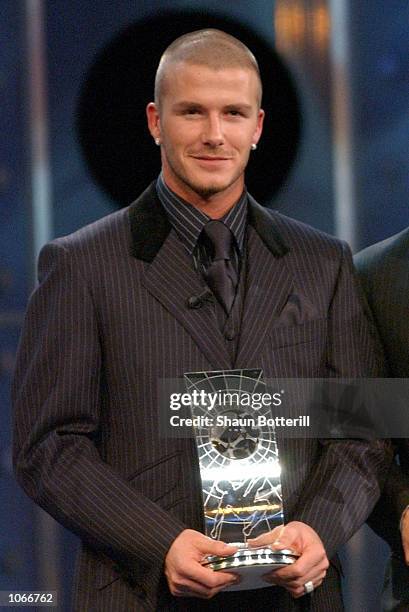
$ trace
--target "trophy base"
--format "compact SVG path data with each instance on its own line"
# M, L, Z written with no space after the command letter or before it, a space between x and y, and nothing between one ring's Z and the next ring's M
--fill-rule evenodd
M295 554L292 550L273 550L264 547L251 549L242 543L238 544L231 544L242 547L237 552L230 556L226 557L208 556L203 565L215 571L226 571L239 575L241 579L239 583L225 588L224 591L229 591L250 590L272 586L262 578L265 574L285 566L293 564L297 559L299 555Z

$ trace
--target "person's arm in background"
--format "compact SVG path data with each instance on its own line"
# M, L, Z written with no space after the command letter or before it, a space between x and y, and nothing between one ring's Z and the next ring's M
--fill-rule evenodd
M403 233L371 246L354 256L354 262L366 300L369 316L377 328L384 348L386 360L386 377L407 377L409 372L407 343L404 338L408 338L405 300L409 300L409 288L407 284L407 270L408 234ZM400 541L402 545L406 563L409 564L409 513L405 511L409 505L409 440L405 438L392 440L395 457L385 481L382 496L367 522L372 529L389 543L396 552ZM404 346L403 353L400 347Z

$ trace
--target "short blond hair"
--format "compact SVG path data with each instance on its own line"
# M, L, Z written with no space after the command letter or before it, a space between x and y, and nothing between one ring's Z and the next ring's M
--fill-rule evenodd
M238 67L253 70L257 77L259 84L259 106L261 106L262 86L258 63L252 52L240 41L234 37L220 30L214 29L203 29L180 36L167 47L160 60L155 79L155 103L160 110L160 103L166 89L166 73L170 65L183 62L198 65L204 65L212 69L217 70L225 68Z

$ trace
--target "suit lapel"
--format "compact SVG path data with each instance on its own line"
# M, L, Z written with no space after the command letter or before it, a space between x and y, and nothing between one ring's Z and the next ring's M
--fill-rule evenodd
M147 271L143 283L147 290L161 302L185 328L194 339L200 349L215 369L231 367L230 358L222 335L218 326L213 304L206 303L200 308L195 309L189 308L188 303L189 298L201 294L205 288L200 282L198 275L192 268L192 264L188 253L174 231L173 229Z
M240 338L235 368L257 367L263 342L272 323L278 318L286 303L293 286L293 280L282 258L289 250L282 239L269 212L264 209L250 197L247 251L247 267L246 292L242 317Z
M180 322L193 338L214 369L230 369L232 364L224 339L219 329L213 306L208 303L197 309L188 308L189 297L200 295L204 289L185 249L169 222L157 196L154 183L129 208L132 238L132 255L149 264L142 282L148 291ZM249 196L247 256L247 277L240 336L235 368L252 367L257 364L264 339L273 321L279 317L291 292L293 280L282 258L289 250L282 238L270 213Z
M193 268L190 256L172 228L157 197L155 188L152 184L130 208L130 215L132 238L132 255L148 263L142 283L149 292L180 322L193 338L201 351L215 369L229 369L232 363L222 335L218 327L213 305L206 302L201 308L193 309L188 306L189 297L200 295L205 287L201 284L199 276Z

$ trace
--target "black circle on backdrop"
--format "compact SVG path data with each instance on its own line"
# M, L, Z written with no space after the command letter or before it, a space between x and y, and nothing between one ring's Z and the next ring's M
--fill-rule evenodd
M182 34L207 27L215 27L237 37L252 50L259 63L263 86L263 107L266 112L263 134L256 151L252 152L246 172L246 184L250 193L262 203L268 203L284 182L296 156L301 130L301 116L297 93L292 77L271 45L249 27L232 19L202 12L171 11L160 13L130 25L100 51L85 78L79 96L76 118L76 125L81 148L88 168L97 184L120 206L127 205L139 195L160 172L160 151L154 144L146 123L145 107L153 98L155 72L162 53L171 42Z

